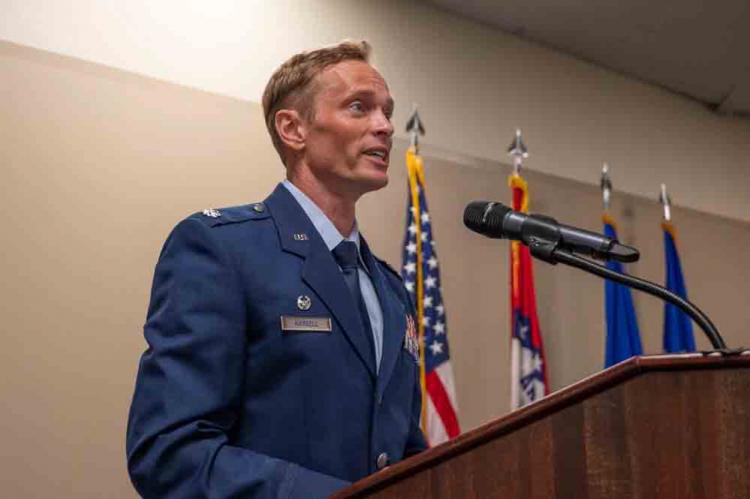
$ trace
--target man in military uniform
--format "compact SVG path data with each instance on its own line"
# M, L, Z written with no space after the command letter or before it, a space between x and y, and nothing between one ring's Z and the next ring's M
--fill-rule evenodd
M391 145L393 100L381 75L368 62L369 48L366 43L346 43L293 56L272 75L262 98L268 129L286 169L286 178L264 202L237 207L205 210L182 221L168 237L157 264L145 332L148 347L141 360L127 431L128 468L134 484L143 497L284 497L321 497L426 447L419 425L420 397L417 353L413 350L413 308L399 276L371 253L355 222L355 203L364 194L386 186Z

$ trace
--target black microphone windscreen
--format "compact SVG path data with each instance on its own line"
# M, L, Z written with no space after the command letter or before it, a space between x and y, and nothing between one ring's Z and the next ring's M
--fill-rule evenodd
M464 212L464 223L466 227L473 231L492 237L502 237L502 221L506 214L512 210L502 204L486 201L474 201L467 205Z

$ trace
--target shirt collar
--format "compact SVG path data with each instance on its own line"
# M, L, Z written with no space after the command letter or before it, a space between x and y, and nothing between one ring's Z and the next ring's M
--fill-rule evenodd
M356 219L352 231L345 239L331 221L319 207L303 192L288 180L284 180L282 184L293 196L308 217L326 245L330 252L341 242L346 239L356 244L360 260L362 259L360 249L360 237Z

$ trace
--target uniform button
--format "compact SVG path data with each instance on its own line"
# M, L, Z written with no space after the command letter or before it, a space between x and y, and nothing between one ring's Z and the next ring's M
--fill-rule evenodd
M381 394L376 394L375 399L376 403L378 406L382 405L383 401L383 398Z
M262 203L258 203L254 205L253 206L253 210L258 213L260 213L264 212L265 208L263 204Z
M389 464L389 458L387 453L383 452L384 453L379 454L376 461L377 469L381 470Z

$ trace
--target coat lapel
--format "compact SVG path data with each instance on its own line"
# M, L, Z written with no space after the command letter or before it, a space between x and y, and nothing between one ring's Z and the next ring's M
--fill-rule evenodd
M265 201L277 227L281 245L283 250L297 255L305 259L302 271L302 280L311 287L326 305L339 323L344 334L374 379L376 375L375 367L357 306L336 262L312 223L289 191L281 183Z
M363 237L362 240L362 255L368 268L381 305L383 316L383 352L378 377L377 390L379 395L382 395L390 379L400 352L403 347L406 328L406 310L402 302L396 298L397 293L392 288L382 270L370 251Z

